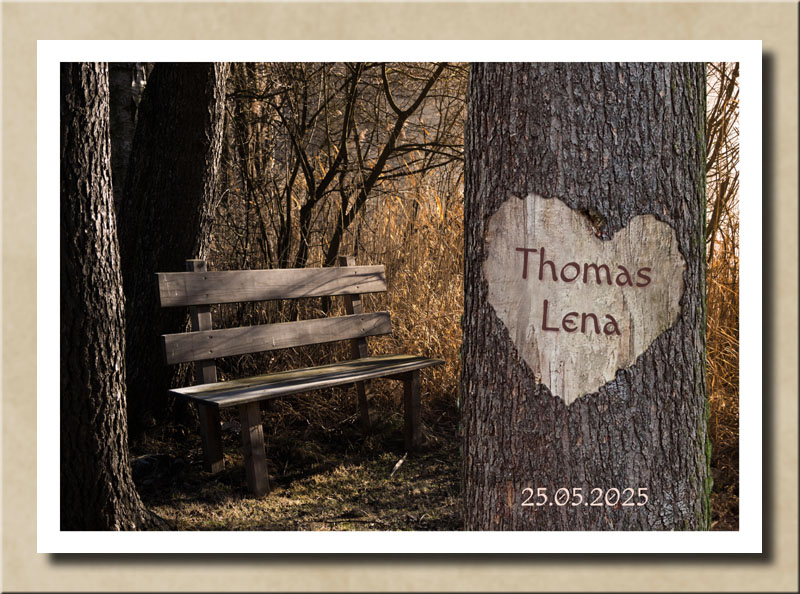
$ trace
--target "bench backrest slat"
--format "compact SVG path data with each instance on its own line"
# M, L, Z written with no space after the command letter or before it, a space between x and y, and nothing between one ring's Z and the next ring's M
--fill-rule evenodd
M172 364L295 347L392 333L389 312L370 313L282 323L166 335L162 336L166 362Z
M387 291L384 265L319 268L230 271L157 273L161 307L186 306L310 297L349 295Z

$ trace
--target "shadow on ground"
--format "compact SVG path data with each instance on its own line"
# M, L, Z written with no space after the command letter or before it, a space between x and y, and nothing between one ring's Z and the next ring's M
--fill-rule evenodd
M134 480L147 507L180 530L457 530L462 528L460 501L460 464L455 411L445 411L423 426L426 442L420 453L409 453L395 471L397 464L404 456L401 412L392 412L373 422L373 430L365 436L360 430L355 416L331 414L329 424L319 414L312 422L287 404L276 402L264 412L266 444L272 492L264 498L252 498L246 491L239 422L231 412L223 416L224 471L213 475L203 471L200 437L179 426L167 427L132 449Z

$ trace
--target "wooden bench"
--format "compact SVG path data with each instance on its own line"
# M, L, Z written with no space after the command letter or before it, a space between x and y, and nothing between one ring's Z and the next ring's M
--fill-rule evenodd
M363 313L360 294L387 291L384 266L354 266L352 257L341 257L337 268L283 269L209 272L204 260L186 260L186 272L157 273L160 307L189 307L192 331L162 336L166 364L195 363L195 385L169 390L177 396L198 404L206 471L217 472L223 468L219 409L234 406L239 408L248 489L258 497L269 492L269 484L259 401L330 387L356 383L361 427L368 431L370 424L365 381L376 378L399 380L404 384L404 436L406 448L412 451L420 445L420 370L445 361L410 355L368 356L366 337L392 333L389 312ZM337 341L350 340L352 359L338 363L221 382L217 381L216 358ZM213 330L211 304L319 297L343 296L346 315L318 319Z

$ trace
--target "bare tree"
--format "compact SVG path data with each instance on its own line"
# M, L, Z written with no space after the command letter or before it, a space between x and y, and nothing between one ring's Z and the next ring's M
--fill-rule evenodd
M709 263L713 260L716 245L722 242L729 253L733 253L738 243L738 237L731 237L726 231L731 227L730 222L736 218L738 203L739 174L737 165L739 156L738 113L738 86L739 64L713 63L709 64L711 101L707 122L706 152L707 156L706 165L709 201L708 205L709 211L706 231L707 259Z
M324 63L236 64L231 93L231 146L226 163L229 186L219 210L227 229L216 239L238 255L234 260L269 267L303 267L310 261L333 266L355 223L369 214L369 202L382 196L401 195L397 183L411 175L434 174L462 160L463 91L466 79L465 66L445 64ZM351 236L351 249L357 249Z

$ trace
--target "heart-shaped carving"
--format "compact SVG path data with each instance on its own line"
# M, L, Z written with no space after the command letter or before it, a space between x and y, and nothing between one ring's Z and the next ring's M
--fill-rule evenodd
M506 328L519 353L532 370L537 381L546 385L552 394L561 397L568 405L582 396L593 393L615 377L617 371L631 366L656 338L676 321L680 310L685 262L679 251L674 229L651 215L636 216L610 240L599 239L591 220L555 198L548 199L532 194L523 200L514 196L507 200L489 220L485 236L487 255L483 268L488 287L489 302Z

